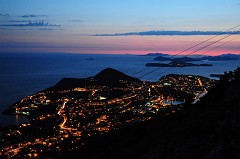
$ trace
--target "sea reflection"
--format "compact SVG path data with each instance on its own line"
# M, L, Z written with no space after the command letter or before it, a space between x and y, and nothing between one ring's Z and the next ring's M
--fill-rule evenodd
M30 121L26 116L22 115L7 115L0 113L0 120L1 118L0 123L0 127L2 127L10 125L21 125L22 123L26 123Z

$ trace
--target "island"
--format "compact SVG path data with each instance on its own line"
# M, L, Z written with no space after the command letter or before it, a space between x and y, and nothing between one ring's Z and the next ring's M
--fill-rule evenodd
M152 57L159 56L169 56L169 54L162 53L156 52L154 53L148 53L144 55L138 55L141 56L154 56Z
M173 61L175 62L171 62L167 64L163 63L148 63L144 66L151 67L186 67L201 66L205 66L209 67L210 66L214 66L211 64L197 64L186 62L181 62L175 61L177 62Z
M203 61L223 61L236 60L240 60L240 56L239 54L235 54L227 53L229 54L224 54L216 56L212 56L196 55L187 55L182 57L182 56L173 55L167 54L157 54L155 55L159 55L152 60L159 61L177 61L175 60L182 62L186 62ZM148 57L148 54L147 55Z

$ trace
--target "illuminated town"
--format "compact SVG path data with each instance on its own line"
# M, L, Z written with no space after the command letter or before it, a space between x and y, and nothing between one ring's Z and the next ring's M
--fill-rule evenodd
M3 128L0 135L0 156L26 158L45 157L50 155L61 156L62 153L82 148L87 138L95 135L99 135L120 129L126 125L130 125L135 123L147 121L158 116L166 116L184 109L184 104L188 102L193 103L197 102L210 89L215 86L216 82L215 80L199 76L170 74L162 77L156 82L141 81L126 75L114 69L108 68L93 77L82 79L63 79L54 86L47 89L26 97L11 106L8 113L19 115L25 115L29 117L30 121L19 126Z

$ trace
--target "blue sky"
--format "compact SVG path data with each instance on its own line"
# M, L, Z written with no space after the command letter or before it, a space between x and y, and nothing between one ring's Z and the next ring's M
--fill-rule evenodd
M110 34L136 32L155 31L224 31L235 26L240 24L240 0L201 0L197 1L189 0L0 0L0 46L1 52L63 52L86 53L125 53L164 52L173 53L179 51L179 49L193 42L198 42L207 38L208 35L202 36L191 35L191 37L181 36L173 36L169 37L163 36L141 36L137 35L120 37L92 36L96 34ZM222 49L218 52L231 51L236 53L239 45L239 39L232 41L229 45L234 47L225 46L228 50ZM240 30L239 27L232 31Z

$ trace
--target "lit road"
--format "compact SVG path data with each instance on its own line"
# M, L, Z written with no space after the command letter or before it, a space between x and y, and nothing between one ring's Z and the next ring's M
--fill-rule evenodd
M67 120L67 117L63 114L60 112L65 108L66 102L64 102L60 109L59 108L58 114L64 118L63 122L60 124L59 125L61 129L70 130L72 129L70 128L68 128L64 126Z
M65 106L66 102L65 101L59 110L57 114L59 114L60 115L63 108L64 110Z

